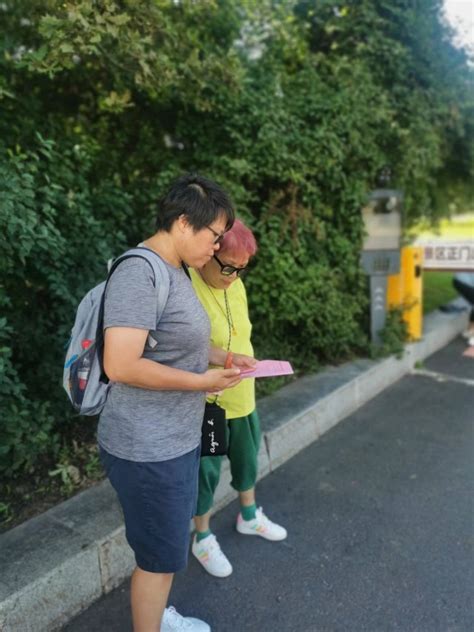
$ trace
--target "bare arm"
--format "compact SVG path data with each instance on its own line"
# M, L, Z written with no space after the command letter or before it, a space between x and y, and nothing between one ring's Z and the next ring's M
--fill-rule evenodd
M124 383L141 388L156 390L176 390L207 391L220 390L234 386L240 381L240 371L236 369L219 369L209 370L202 374L176 369L141 357L148 334L147 330L125 327L111 327L106 329L104 340L104 370L111 381Z
M227 354L227 352L219 347L215 347L211 346L209 350L209 363L216 366L224 366ZM253 368L257 361L253 357L242 354L233 354L233 366L239 368L243 369Z

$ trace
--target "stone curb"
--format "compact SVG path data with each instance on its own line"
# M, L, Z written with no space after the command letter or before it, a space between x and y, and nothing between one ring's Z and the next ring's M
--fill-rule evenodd
M129 576L134 566L134 559L126 542L121 514L115 495L108 482L104 481L0 536L0 632L43 632L56 630L102 595L109 592ZM299 379L259 402L259 410L262 421L263 439L259 455L259 480L281 465L358 408L414 368L416 364L447 344L467 325L467 312L448 314L434 312L425 318L423 340L408 345L401 360L392 357L379 361L359 360ZM221 509L238 495L230 486L230 470L226 463L216 494L215 510Z

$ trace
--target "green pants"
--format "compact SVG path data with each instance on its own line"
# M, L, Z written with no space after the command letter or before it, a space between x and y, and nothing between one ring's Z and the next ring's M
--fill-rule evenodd
M260 443L260 424L257 412L254 411L247 416L227 420L228 458L229 458L232 478L231 483L232 487L238 491L247 491L255 486L257 475L257 460ZM199 472L199 486L197 508L197 515L202 515L206 513L212 508L214 496L220 477L222 456L201 457Z

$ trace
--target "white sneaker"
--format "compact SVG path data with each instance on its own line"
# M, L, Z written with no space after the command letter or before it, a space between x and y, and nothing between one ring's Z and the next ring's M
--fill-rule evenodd
M210 626L206 623L198 619L190 617L183 617L172 607L165 608L160 628L160 632L173 632L177 631L196 632L211 632Z
M287 537L287 533L286 529L270 521L264 513L261 507L256 510L256 518L246 522L242 517L241 513L239 512L236 525L236 528L239 533L247 535L258 535L268 540L275 541L283 540Z
M474 335L473 335L467 340L468 346L474 346Z
M232 573L233 569L229 561L221 549L219 544L216 539L215 535L212 533L205 538L197 542L196 534L193 539L192 550L193 554L205 569L207 572L216 577L227 577Z

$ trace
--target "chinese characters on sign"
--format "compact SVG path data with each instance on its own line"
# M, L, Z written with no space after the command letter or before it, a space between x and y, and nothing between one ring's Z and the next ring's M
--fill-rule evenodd
M423 267L426 269L474 271L474 240L466 240L462 241L440 241L420 242L416 243L424 248L424 258Z

